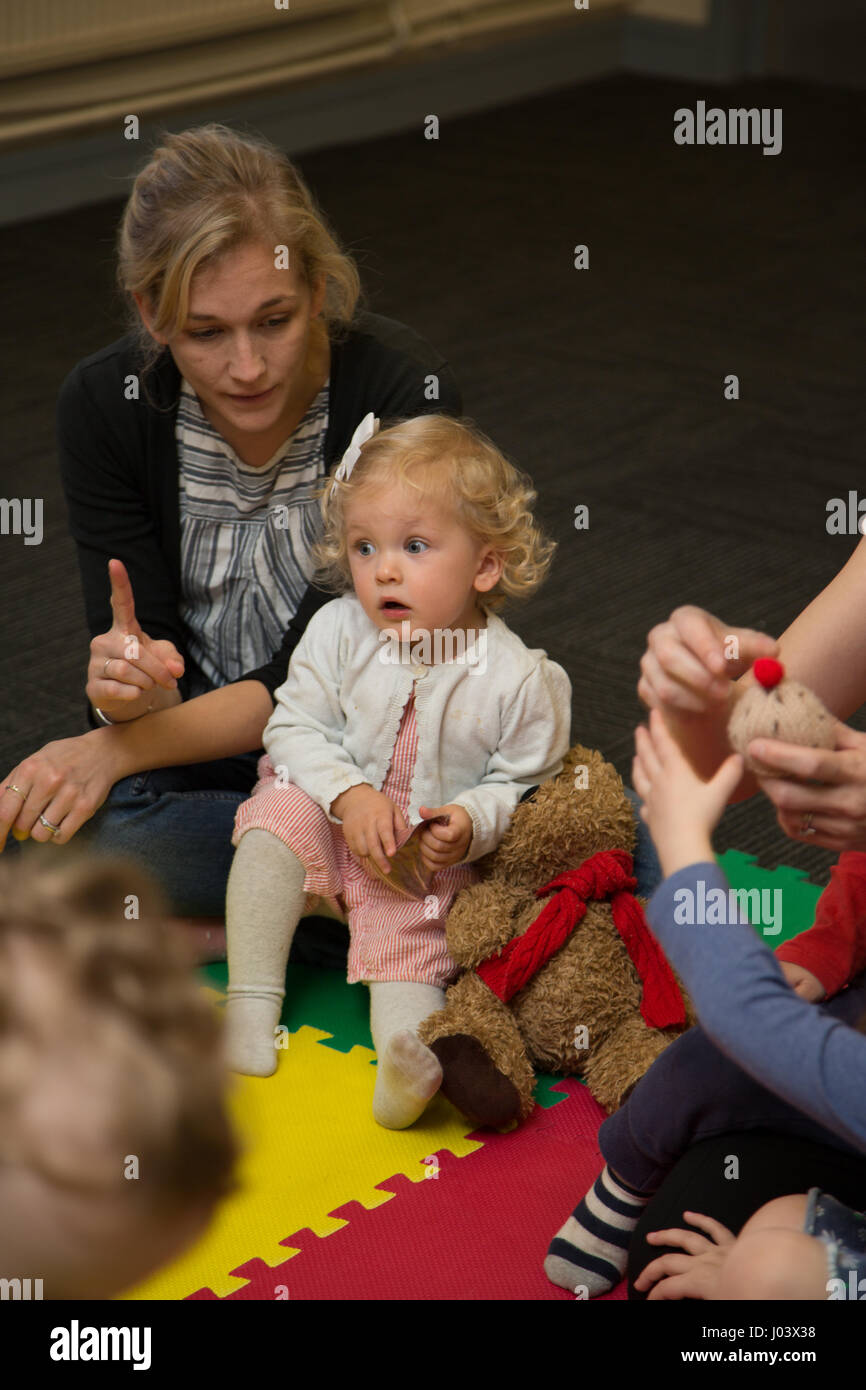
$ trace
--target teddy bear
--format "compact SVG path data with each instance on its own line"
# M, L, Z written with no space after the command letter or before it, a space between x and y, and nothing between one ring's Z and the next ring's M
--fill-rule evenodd
M575 744L557 775L530 791L516 807L507 832L496 849L476 862L483 879L458 893L446 923L448 951L464 972L448 990L444 1007L423 1022L418 1036L435 1053L443 1069L442 1093L475 1125L505 1130L529 1115L533 1107L534 1067L556 1073L583 1076L594 1096L609 1113L616 1109L659 1054L696 1016L647 926L640 901L632 897L631 857L635 841L634 812L617 771L597 751Z

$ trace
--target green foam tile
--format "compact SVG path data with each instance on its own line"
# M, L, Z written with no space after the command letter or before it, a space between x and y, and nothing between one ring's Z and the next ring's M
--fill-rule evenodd
M551 1088L565 1080L562 1075L553 1075L536 1073L536 1082L534 1094L534 1100L541 1108L550 1108L568 1098L566 1093L553 1091ZM584 1084L583 1078L572 1078Z
M369 994L363 985L348 985L343 974L339 970L290 964L287 968L286 995L280 1021L291 1033L306 1025L330 1034L329 1038L321 1040L321 1044L347 1054L356 1044L372 1050L372 1039L369 1024ZM227 963L217 963L202 967L207 984L224 994L227 983Z
M771 949L808 929L814 922L816 904L823 890L820 886L811 883L802 871L789 866L781 866L775 869L764 869L757 865L754 857L735 850L729 850L716 858L731 886L738 889L781 890L781 929L776 935L765 934L756 926L758 933Z

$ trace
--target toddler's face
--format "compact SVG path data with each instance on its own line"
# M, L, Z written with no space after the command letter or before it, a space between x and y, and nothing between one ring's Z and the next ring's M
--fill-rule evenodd
M404 637L403 623L409 623L413 639L425 632L485 627L486 619L477 606L478 594L492 589L502 568L491 547L478 541L461 523L452 508L402 484L379 486L372 484L355 495L346 510L347 546L355 592L369 618L382 630Z

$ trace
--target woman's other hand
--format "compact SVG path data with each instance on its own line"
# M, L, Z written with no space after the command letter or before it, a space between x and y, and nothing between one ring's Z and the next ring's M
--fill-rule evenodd
M789 837L837 852L866 850L866 734L853 730L841 723L836 723L836 746L833 750L815 749L768 739L755 739L748 746L749 755L779 772L778 777L758 775L758 784L775 806L779 825Z
M10 829L16 839L66 844L77 831L103 804L119 774L113 764L110 738L103 738L103 734L111 735L112 730L103 730L49 743L17 765L4 780L0 789L0 852L4 847Z

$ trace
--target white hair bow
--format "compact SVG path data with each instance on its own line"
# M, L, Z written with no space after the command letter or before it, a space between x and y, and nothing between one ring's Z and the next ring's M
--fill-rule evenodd
M337 469L334 475L334 481L348 481L355 464L360 456L361 446L376 434L379 428L379 420L370 411L357 427Z

